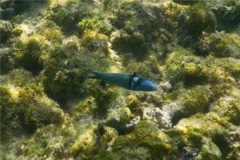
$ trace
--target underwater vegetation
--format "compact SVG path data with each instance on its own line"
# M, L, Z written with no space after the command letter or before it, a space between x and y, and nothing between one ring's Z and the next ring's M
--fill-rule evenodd
M41 126L47 125L52 123L59 124L63 121L63 111L59 107L57 103L50 99L44 94L42 86L38 86L34 81L30 73L24 70L19 69L13 70L9 73L9 79L2 79L2 84L0 89L1 91L1 142L7 141L11 137L16 136L27 133L33 133ZM17 75L21 72L21 76ZM26 79L30 79L27 83ZM41 116L44 115L44 117Z
M240 37L239 30L240 4L238 0L190 1L181 0L147 1L130 0L112 1L108 0L98 1L59 0L41 1L34 3L25 0L27 8L16 1L1 0L0 19L1 44L0 55L0 159L132 159L141 160L148 159L219 160L224 159L231 160L240 159L240 59ZM135 92L94 79L87 79L88 72L102 72L132 74L148 79L157 85L158 90L153 92Z
M212 55L215 57L223 58L224 57L231 57L239 59L240 55L239 54L239 50L240 46L239 41L240 41L239 36L235 34L223 33L215 33L211 34L202 36L198 43L198 50L199 54L206 55Z

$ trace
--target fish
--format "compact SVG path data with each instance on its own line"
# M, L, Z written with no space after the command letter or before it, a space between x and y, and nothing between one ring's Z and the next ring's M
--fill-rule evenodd
M87 78L89 78L98 79L106 82L112 84L122 87L129 90L138 91L156 91L158 90L157 85L152 82L148 80L137 76L136 73L132 74L113 73L105 72L89 72Z

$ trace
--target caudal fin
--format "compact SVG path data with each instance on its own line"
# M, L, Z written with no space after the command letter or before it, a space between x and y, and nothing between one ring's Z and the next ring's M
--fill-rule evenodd
M96 78L96 76L94 72L90 72L87 74L87 78Z

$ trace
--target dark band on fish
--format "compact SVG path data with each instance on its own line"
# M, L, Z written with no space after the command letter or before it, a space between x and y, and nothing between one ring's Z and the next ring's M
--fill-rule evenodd
M136 88L137 84L140 84L138 83L140 78L136 76L133 76L132 81L131 79L130 89L134 90Z

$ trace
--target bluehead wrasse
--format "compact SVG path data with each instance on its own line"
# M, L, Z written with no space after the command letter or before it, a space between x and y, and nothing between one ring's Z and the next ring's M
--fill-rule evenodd
M114 73L102 72L91 72L88 74L88 78L92 78L102 80L115 85L125 88L129 90L138 91L155 91L157 90L157 86L152 82L143 78L136 76L136 74L131 74L133 75L127 74Z

